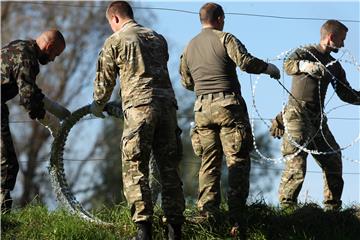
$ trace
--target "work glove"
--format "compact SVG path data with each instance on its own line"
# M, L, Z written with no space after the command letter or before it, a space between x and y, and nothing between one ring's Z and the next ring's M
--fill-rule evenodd
M53 115L46 112L43 119L39 119L38 122L39 122L50 131L51 135L55 137L58 133L60 126L60 122L58 118Z
M43 99L44 105L45 110L46 110L57 117L62 121L63 120L67 117L71 115L71 113L68 109L54 101L45 96Z
M299 71L303 73L306 73L315 78L321 78L324 76L325 72L325 67L320 63L316 62L312 62L304 60L300 60L302 61L299 61Z
M270 131L271 137L272 135L275 139L276 138L280 139L284 134L285 129L283 119L281 111L275 118L275 119L272 120L272 124L269 131Z
M90 112L95 116L101 118L105 118L105 114L104 116L103 111L104 110L105 104L99 104L95 101L93 101L90 107Z
M280 71L274 64L268 63L268 65L264 73L270 75L270 77L276 79L280 79Z

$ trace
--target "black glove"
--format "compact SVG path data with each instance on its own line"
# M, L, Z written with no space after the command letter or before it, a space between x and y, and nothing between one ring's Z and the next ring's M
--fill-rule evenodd
M271 136L272 136L279 139L284 135L285 129L283 121L282 113L280 112L272 121L272 125L269 131L270 131Z
M105 115L103 113L105 105L106 104L100 104L95 101L93 101L90 107L90 110L91 114L92 114L96 117L101 118L105 118Z
M71 115L71 113L68 109L54 101L45 96L43 99L44 104L44 108L52 114L61 120L63 120L67 117Z
M280 79L281 75L280 76L280 71L274 64L268 63L268 65L264 73L270 75L270 77L276 79Z

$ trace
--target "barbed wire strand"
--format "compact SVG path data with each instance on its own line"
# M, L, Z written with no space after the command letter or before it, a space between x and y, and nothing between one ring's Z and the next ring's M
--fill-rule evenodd
M292 20L299 20L320 21L324 21L328 20L327 18L309 17L299 17L281 16L277 15L257 14L251 13L231 12L225 12L226 15L243 16L250 17L271 18L275 19ZM188 14L197 15L200 13L193 11L173 8L157 7L146 7L134 6L131 8L135 9L144 10L157 10L161 11L178 12ZM95 7L102 7L106 9L107 5L78 5L63 3L38 2L26 2L29 4L47 5L54 6L58 6L77 7L81 8L88 7L94 8ZM360 21L359 20L347 19L336 19L343 22L360 23Z

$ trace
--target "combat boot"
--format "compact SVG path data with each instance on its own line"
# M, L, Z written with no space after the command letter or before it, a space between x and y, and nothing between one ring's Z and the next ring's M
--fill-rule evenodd
M181 240L182 234L181 230L182 226L181 224L168 224L168 240Z
M136 223L137 227L137 235L131 240L150 240L152 239L151 232L152 226L151 222L141 221Z

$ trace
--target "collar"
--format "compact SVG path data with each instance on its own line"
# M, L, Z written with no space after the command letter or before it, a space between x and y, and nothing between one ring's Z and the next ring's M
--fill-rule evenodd
M130 23L136 23L135 20L131 19L130 19L124 23L123 24L120 29L120 31L122 31L126 29Z
M217 30L213 27L209 26L205 27L202 27L202 30Z
M30 42L33 46L35 51L36 57L38 59L39 59L41 52L41 51L36 41L37 40L31 39L29 40Z

